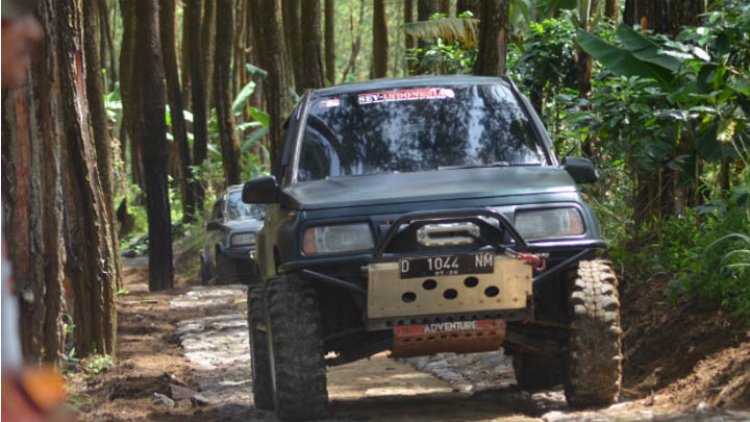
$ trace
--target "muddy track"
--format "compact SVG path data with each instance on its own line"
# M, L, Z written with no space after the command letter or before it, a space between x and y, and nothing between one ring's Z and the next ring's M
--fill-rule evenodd
M369 359L328 369L328 387L331 403L329 419L343 421L464 421L543 420L547 421L608 420L704 420L729 421L750 419L750 414L701 406L685 411L665 403L655 403L649 399L632 401L625 396L620 404L595 411L572 411L567 407L562 389L530 394L519 390L516 386L510 359L498 353L471 354L467 355L443 354L429 357L394 360L382 353ZM227 420L276 420L271 413L255 410L250 392L251 382L246 315L246 289L241 286L218 286L214 287L194 287L171 300L170 307L174 309L211 309L210 315L177 322L177 330L184 353L191 366L191 378L216 413L210 419ZM196 419L204 419L210 415L196 415Z

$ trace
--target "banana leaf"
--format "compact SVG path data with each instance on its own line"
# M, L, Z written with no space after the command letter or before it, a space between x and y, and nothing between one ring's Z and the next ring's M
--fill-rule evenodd
M447 42L451 42L455 40L462 41L468 48L472 48L476 46L478 41L478 24L479 20L475 19L445 18L447 19L437 19L426 21L420 21L405 24L404 29L407 34L417 39L421 39L430 40L440 38Z

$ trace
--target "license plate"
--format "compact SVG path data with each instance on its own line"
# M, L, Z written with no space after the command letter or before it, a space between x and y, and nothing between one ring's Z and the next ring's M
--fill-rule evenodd
M460 255L449 255L411 258L404 258L399 260L400 274L400 279L413 278L417 278L471 274L486 274L494 272L494 264L495 260L494 253L483 253Z

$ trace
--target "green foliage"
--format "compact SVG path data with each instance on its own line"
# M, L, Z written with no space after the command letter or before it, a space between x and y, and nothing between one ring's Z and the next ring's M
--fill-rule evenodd
M428 40L417 47L406 51L406 58L408 62L415 63L416 73L440 75L449 74L468 74L472 72L477 56L476 42L477 38L477 20L472 18L471 11L460 14L458 19L446 19L440 14L433 15L429 21L417 22L407 25L407 32L416 37Z
M675 274L669 293L674 300L680 297L690 297L703 307L709 309L722 308L732 313L741 320L750 321L750 210L749 191L750 185L736 190L729 202L719 202L686 212L684 216L671 219L665 228L665 234L653 249L656 258L652 267L652 272L665 271Z
M404 27L405 32L416 39L432 41L433 40L441 40L449 44L455 41L459 41L468 48L475 48L478 41L478 20L466 18L440 18L426 21L422 21L407 23Z
M93 355L89 358L87 358L83 366L85 372L90 375L97 375L110 369L114 367L115 364L113 358L109 355L105 354L103 355Z

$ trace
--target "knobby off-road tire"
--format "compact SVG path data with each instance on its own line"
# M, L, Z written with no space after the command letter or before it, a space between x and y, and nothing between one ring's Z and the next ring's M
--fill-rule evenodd
M319 419L327 413L328 397L326 383L326 368L324 360L324 345L321 326L321 318L315 290L305 281L295 275L283 275L269 281L267 287L267 303L270 319L272 349L275 380L275 406L277 418L283 420Z
M622 357L621 346L622 330L620 324L620 307L616 276L609 263L602 260L581 261L576 275L572 282L569 301L571 313L571 327L567 374L565 385L566 398L569 405L575 407L603 406L618 402L620 393L622 372Z
M217 284L221 285L240 284L241 282L238 275L236 263L230 258L221 253L217 252L216 255L216 262Z
M543 356L513 355L513 366L514 372L518 386L523 390L532 391L549 389L564 382L565 364L564 360L553 356Z
M264 299L264 285L258 285L249 289L248 294L248 320L251 356L252 385L255 408L263 410L272 410L274 406L273 387L271 370L271 361L269 355L267 336L265 332L258 329L261 326L266 326L266 307Z

